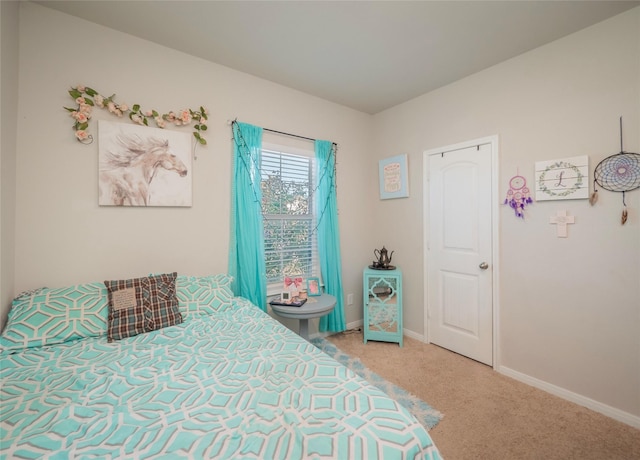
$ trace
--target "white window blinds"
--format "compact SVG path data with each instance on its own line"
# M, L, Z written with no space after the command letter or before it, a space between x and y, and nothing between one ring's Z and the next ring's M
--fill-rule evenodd
M261 159L261 176L262 206L264 219L265 259L268 284L282 283L285 276L301 275L306 278L317 275L317 247L315 235L315 223L313 202L314 176L314 157L267 149L263 149Z

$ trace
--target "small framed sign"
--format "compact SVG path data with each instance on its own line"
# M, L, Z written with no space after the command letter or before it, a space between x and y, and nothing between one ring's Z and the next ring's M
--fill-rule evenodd
M535 162L536 173L536 201L551 200L588 199L589 195L588 170L589 156L581 156L555 160Z
M379 173L380 195L380 199L386 199L403 198L409 196L407 169L407 155L403 154L385 159L379 161Z

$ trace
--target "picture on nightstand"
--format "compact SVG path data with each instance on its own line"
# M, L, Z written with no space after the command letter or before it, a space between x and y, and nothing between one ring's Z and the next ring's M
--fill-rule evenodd
M310 296L319 296L321 295L319 278L313 277L309 278L308 278L307 282L308 294Z
M297 297L299 293L303 288L304 281L302 276L288 276L284 278L283 288L283 292L286 291L290 294L290 298Z

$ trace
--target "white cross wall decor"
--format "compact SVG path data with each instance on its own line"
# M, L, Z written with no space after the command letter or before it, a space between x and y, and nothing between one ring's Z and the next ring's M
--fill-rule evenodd
M558 210L556 216L550 216L550 224L557 224L557 237L565 238L568 236L567 231L567 224L575 224L575 216L568 216L566 210Z

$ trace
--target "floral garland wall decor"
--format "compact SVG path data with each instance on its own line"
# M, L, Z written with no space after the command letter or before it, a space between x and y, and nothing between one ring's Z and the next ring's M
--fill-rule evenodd
M176 126L188 126L194 123L194 130L193 134L199 144L206 145L206 141L202 136L202 132L207 130L208 111L202 106L195 110L191 109L184 109L161 114L155 110L142 110L140 104L134 104L131 108L128 104L115 102L115 94L105 97L90 87L79 85L68 91L69 95L74 99L77 104L76 108L64 107L75 121L73 127L77 141L87 144L93 143L93 136L87 132L94 107L99 107L118 117L128 116L131 121L140 125L149 126L149 119L153 120L158 128L164 128L169 124Z

